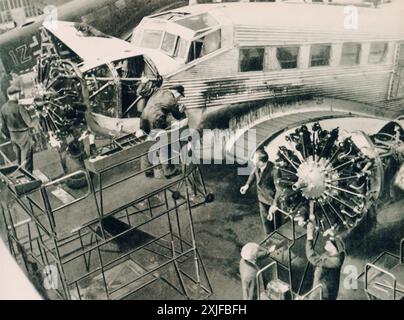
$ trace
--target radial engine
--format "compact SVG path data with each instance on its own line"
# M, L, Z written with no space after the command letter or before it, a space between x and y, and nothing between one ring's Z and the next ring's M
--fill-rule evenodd
M360 222L377 202L387 200L392 185L397 178L404 150L404 142L403 119L398 119L388 123L376 134L370 136L361 130L349 133L337 128L330 131L323 129L320 123L316 123L310 128L305 124L285 136L285 144L279 147L276 162L278 192L281 192L278 208L294 216L301 226L311 220L320 230L325 231L330 229L342 232L352 229Z

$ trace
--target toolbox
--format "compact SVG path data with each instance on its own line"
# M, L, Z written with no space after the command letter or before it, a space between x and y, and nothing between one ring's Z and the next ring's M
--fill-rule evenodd
M147 153L152 146L156 144L156 141L147 140L146 136L139 138L133 134L129 134L121 137L115 140L110 144L102 147L101 152L95 157L89 159L85 161L86 168L91 172L97 173L108 169L112 167L117 164L125 162Z
M19 167L18 165L10 165L6 166L0 167L0 173L3 179L8 186L17 196L21 196L32 192L36 190L41 187L42 181L34 177L34 176L24 169Z
M282 281L278 279L269 282L267 286L267 295L270 300L290 300L292 299L290 290L289 285Z

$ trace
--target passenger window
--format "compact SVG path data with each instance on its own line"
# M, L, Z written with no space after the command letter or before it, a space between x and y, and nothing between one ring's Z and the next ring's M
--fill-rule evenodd
M265 49L263 48L242 48L244 49L240 49L240 72L258 71L262 71L263 70Z
M311 67L320 66L325 66L329 65L330 61L331 46L329 45L324 45L320 44L318 45L313 45L311 46L310 57L310 65Z
M385 59L387 53L388 45L387 43L383 42L377 42L371 44L369 58L368 62L371 64L377 64L382 63Z
M298 63L299 47L279 47L281 48L277 48L276 55L279 64L282 69L292 69L297 68Z
M342 48L341 65L355 65L360 63L361 44L355 43L345 43Z
M155 49L159 49L160 47L162 36L162 31L158 30L144 30L141 43L140 46L144 48Z

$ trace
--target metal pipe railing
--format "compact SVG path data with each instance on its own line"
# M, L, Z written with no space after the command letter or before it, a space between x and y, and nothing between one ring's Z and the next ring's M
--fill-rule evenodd
M66 263L78 258L83 254L88 253L91 251L95 250L97 246L101 246L110 243L118 238L128 234L141 227L165 215L170 213L170 212L175 210L175 208L172 208L168 210L165 210L161 213L148 220L130 228L121 233L99 243L94 247L87 249L81 253L68 259L63 262ZM179 205L176 207L180 207L186 203L184 202Z
M313 288L308 292L299 298L299 300L305 300L310 297L314 292L319 291L319 300L322 300L323 294L323 285L321 284L319 284Z
M88 185L91 186L92 182L90 175L87 171L80 170L45 184L39 190L43 203L43 207L27 195L28 204L15 195L16 201L30 217L30 219L15 224L17 229L26 225L29 229L30 223L34 223L38 229L37 246L42 258L41 266L49 264L48 255L57 266L60 278L63 286L64 296L69 299L70 297L69 286L75 285L79 293L78 282L96 272L101 271L104 278L106 270L113 264L118 262L139 250L144 249L166 236L167 234L161 236L154 240L132 250L107 263L103 263L100 256L100 262L101 266L89 272L72 282L67 281L64 268L66 264L84 256L96 250L100 253L101 246L108 244L153 221L160 218L166 214L169 218L170 213L175 212L178 220L178 209L184 206L185 202L174 201L174 207L170 207L167 202L167 192L173 187L178 184L180 180L169 183L158 189L110 212L108 215L101 217L82 226L75 231L80 233L78 237L74 235L70 238L67 243L79 240L82 241L82 237L91 232L82 232L86 228L91 229L91 226L97 223L103 231L101 222L104 217L116 215L139 202L143 199L147 199L164 191L166 202L166 210L159 214L153 216L147 221L132 227L110 238L98 241L96 245L90 244L90 248L85 248L84 242L81 245L81 252L65 257L61 256L60 250L63 245L59 240L55 231L56 226L54 218L54 213L82 200L90 195L91 191L95 192L101 192L107 188L129 179L144 172L145 171L137 172L133 175L128 176L103 188L101 182L99 191L89 188L85 195L69 203L53 209L49 200L48 189L69 179L77 175L85 174ZM133 282L138 280L150 274L172 262L176 263L184 257L191 258L187 256L192 253L195 261L196 275L195 283L200 284L200 272L198 262L202 264L203 272L208 282L210 290L212 290L204 265L196 249L195 238L193 228L191 231L192 241L189 245L191 248L183 250L182 244L188 242L180 236L181 244L181 251L174 249L173 247L172 256L166 255L168 261L131 282L124 284L122 288L128 286ZM115 168L147 155L149 153L145 153L131 158L102 170L101 173ZM37 208L41 214L46 214L48 218L50 226L50 230L42 223L34 213L34 208ZM188 187L188 182L186 182L187 191L188 217L192 228L193 223L190 209ZM113 293L121 289L121 288L116 289L111 292L107 289L109 284L105 283L105 289L108 297ZM30 234L29 239L31 247L27 249L30 255L34 254L31 244L33 240ZM45 237L45 241L51 240L53 251L44 243L43 234ZM186 179L186 175L192 174L195 170L191 170L185 173L181 179ZM178 238L174 233L174 229L169 229L173 237ZM184 285L183 287L183 293L188 296ZM179 156L176 154L175 156L165 161L169 161ZM12 240L18 241L16 233ZM127 218L133 214L126 213ZM181 277L181 270L178 270ZM36 257L35 261L40 261Z
M389 287L392 291L392 296L393 300L396 300L397 286L397 281L395 275L382 268L368 262L365 266L365 292L369 295L375 296L377 299L378 297L373 294L370 293L369 290L370 281L369 276L369 270L374 269L387 276L392 279L392 285L393 286Z
M9 141L0 145L0 154L3 158L5 163L10 164L12 164L13 163L1 149L5 147L13 145L11 143L11 141Z
M90 177L87 171L81 170L79 170L75 172L64 176L60 178L50 182L44 185L43 187L46 191L46 195L48 198L48 194L47 189L57 184L60 184L65 181L76 176L84 174L86 178L87 184L88 187L90 184ZM50 208L52 213L53 214L67 207L85 199L86 198L91 194L91 192L90 188L88 188L86 194L80 197L69 203L63 205L54 209Z
M263 280L262 275L264 271L268 270L268 269L273 267L275 264L275 267L277 266L277 262L275 261L273 261L263 268L258 271L256 275L257 296L257 299L260 300L261 292L261 279L263 283ZM278 268L275 268L275 273L275 278L278 279Z

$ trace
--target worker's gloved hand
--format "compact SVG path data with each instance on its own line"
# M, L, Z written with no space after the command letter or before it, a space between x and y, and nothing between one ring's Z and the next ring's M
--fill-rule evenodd
M41 115L41 112L37 110L36 110L33 116L33 118L35 118L39 119Z
M82 141L87 138L90 134L89 130L85 130L82 134L78 140L78 141Z
M61 148L61 142L57 139L56 135L52 132L49 132L49 144L50 144L52 148L59 149Z
M272 245L267 251L268 251L268 254L270 254L274 252L275 252L276 248L276 245Z
M276 250L276 245L273 245L268 248L263 246L259 246L259 248L256 256L258 257L256 258L263 258L268 256Z
M142 76L144 77L141 77L141 82L142 84L146 84L149 80L146 76Z
M274 205L272 205L269 210L268 213L267 219L270 221L273 221L273 217L274 213L279 209Z
M297 216L293 219L293 220L297 222L300 227L304 227L306 223L306 221L303 216L299 215Z
M244 186L240 188L240 193L243 195L245 195L249 188L249 185L244 185Z
M116 131L109 131L108 134L110 138L111 139L115 139L118 135Z
M336 236L335 228L334 227L330 227L332 228L327 229L323 234L324 237L328 237L333 238Z
M178 108L179 112L184 113L186 109L185 105L181 103L181 104L178 105Z

